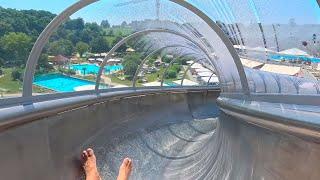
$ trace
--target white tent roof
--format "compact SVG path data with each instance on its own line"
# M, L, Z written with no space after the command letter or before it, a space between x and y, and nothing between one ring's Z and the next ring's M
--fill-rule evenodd
M196 73L199 75L197 76L204 77L209 77L214 73L212 72L208 71L210 72L202 72Z
M210 78L211 77L201 77L201 80L205 82L209 82L208 81L210 82L208 83L212 83L219 82L219 80L217 76L212 76L211 79ZM209 78L210 80L210 81L209 80Z
M195 86L200 85L196 82L194 82L190 80L186 79L184 79L183 81L183 85L186 86ZM181 82L182 80L175 80L177 81L172 81L175 83L179 85L181 85Z
M206 72L213 72L211 70L203 67L199 68L195 69L195 70L197 73Z
M204 67L202 65L198 63L194 63L191 67L193 69L199 69Z
M194 63L194 61L190 60L185 63L190 64Z
M128 48L127 47L126 52L134 52L136 51L132 48Z
M300 67L288 66L280 65L270 64L266 64L260 69L263 71L265 71L275 73L290 75L294 75L298 74L301 70L301 68Z
M304 51L301 50L297 48L291 48L293 49L289 49L279 52L279 54L293 55L308 56L310 55L308 54Z
M161 82L154 81L156 82L151 82L143 84L142 85L146 87L160 86L161 86ZM169 86L167 84L163 83L163 86Z
M119 59L110 59L106 62L121 62L121 60Z

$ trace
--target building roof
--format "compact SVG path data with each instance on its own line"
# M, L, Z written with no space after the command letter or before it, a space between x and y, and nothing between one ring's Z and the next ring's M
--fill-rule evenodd
M240 58L243 66L251 68L255 68L263 65L264 63L259 62L251 60L244 58Z
M309 54L304 51L301 50L297 48L291 48L293 49L289 49L279 52L279 54L291 55L304 56L310 56Z
M301 72L301 68L299 67L290 66L280 65L270 64L266 64L260 69L263 71L265 71L275 73L290 75L292 75L292 76L297 74Z
M195 86L200 85L198 83L187 79L184 79L183 81L183 85L186 86ZM183 80L175 80L177 81L172 81L175 83L179 85L181 85L181 81Z
M213 76L211 75L215 73L208 71L206 72L201 72L197 73L198 76L203 77L208 77Z
M68 58L63 56L64 55L58 55L54 57L53 60L55 62L66 62L70 60Z

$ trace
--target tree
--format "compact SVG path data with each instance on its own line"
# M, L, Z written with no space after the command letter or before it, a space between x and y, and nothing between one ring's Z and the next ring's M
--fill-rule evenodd
M171 70L168 70L165 76L166 79L172 79L177 77L177 72L175 70L169 69Z
M108 20L103 20L100 25L102 26L100 27L106 28L110 28L110 24L109 24Z
M114 33L113 29L110 29L107 34L109 36L113 36L114 34Z
M44 74L42 73L47 73L54 68L53 67L52 65L48 63L48 55L46 54L41 54L41 55L38 61L37 68L37 73Z
M71 56L73 52L73 45L71 41L69 40L61 40L57 41L50 43L49 48L49 52L53 55L60 55Z
M29 51L30 51L32 46L31 41L32 40L30 36L29 36L24 33L16 33L12 32L0 38L0 46L5 53L3 54L3 58L7 60L11 64L19 66L25 64L26 61L28 57Z
M82 57L84 53L88 52L90 47L89 46L87 43L82 42L78 42L76 45L76 50L80 55L80 57Z
M11 76L13 81L15 81L20 80L21 82L22 78L22 72L19 70L16 69L12 71Z
M90 44L91 44L92 52L96 53L100 53L109 51L110 49L110 47L108 43L104 37L100 37L93 39Z
M65 23L64 26L65 29L74 30L83 30L85 26L84 24L84 20L82 18L78 18L76 19L70 20Z
M4 66L5 62L0 56L0 67Z
M166 63L169 63L174 59L166 55L165 54L162 58L162 61Z
M307 41L303 41L302 44L302 45L306 47L308 45Z
M124 21L121 23L121 27L127 27L128 26L126 21Z
M140 65L141 61L141 54L137 53L134 53L127 55L123 58L124 74L128 76L128 80L129 79L131 80L136 72L139 65Z
M126 43L122 45L117 49L117 52L122 52L123 53L124 51L125 53L128 47ZM114 46L123 39L121 36L117 36L113 42L113 45L111 46Z

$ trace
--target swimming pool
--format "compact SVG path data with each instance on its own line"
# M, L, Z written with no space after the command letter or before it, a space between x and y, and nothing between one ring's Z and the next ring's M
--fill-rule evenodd
M64 74L48 74L44 75L36 76L33 84L44 88L52 90L58 92L74 92L76 87L87 85L95 85L95 82L93 82L81 79L71 77L63 75Z
M70 65L70 69L77 71L78 73L82 75L93 74L95 75L98 74L100 66L99 66L95 64L73 64L75 65ZM104 72L105 74L109 74L113 72L118 71L123 69L123 66L121 65L111 65L113 66L106 65L104 68L105 71Z
M316 63L320 63L320 58L310 57L303 56L287 55L270 55L270 57L269 55L270 59L277 60L290 60L288 61L300 60L308 62Z
M166 84L171 87L175 87L179 85L173 82L168 81L167 83L167 81L163 84Z

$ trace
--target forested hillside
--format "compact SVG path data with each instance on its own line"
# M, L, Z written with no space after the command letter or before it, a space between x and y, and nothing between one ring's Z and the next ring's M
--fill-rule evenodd
M96 23L86 23L83 19L80 18L76 19L70 19L66 22L51 36L50 41L45 48L40 59L40 65L45 65L48 59L48 55L56 56L60 54L66 56L70 56L76 52L81 55L86 52L99 53L108 51L112 46L124 36L127 35L126 32L130 31L128 27L123 27L111 28L107 20L102 21L100 25ZM47 25L56 15L46 11L5 9L0 7L0 66L9 67L23 67L25 64L30 51L38 36Z

